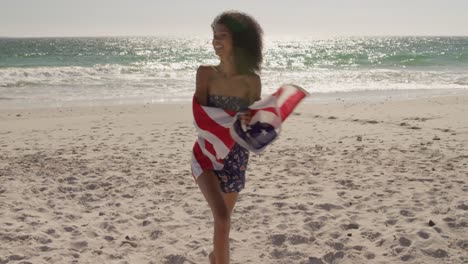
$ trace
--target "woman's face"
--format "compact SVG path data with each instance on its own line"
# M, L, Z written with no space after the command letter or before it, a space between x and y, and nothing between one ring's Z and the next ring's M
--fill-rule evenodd
M228 58L232 53L232 35L228 28L222 24L216 24L213 29L213 38L212 43L216 54L221 58Z

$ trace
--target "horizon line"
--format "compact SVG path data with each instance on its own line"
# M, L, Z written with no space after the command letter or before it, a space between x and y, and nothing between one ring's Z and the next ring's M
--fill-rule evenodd
M56 35L34 36L1 36L0 34L0 39L27 39L50 38L129 38L133 37L138 38L163 37L190 37L194 38L207 37L199 34L198 35L190 34L165 34L143 35L125 35L68 35L60 36ZM264 36L264 38L273 37L296 37L319 38L328 38L351 37L468 37L468 34L464 35L455 35L433 34L435 35L427 34L364 34L345 34L341 35L333 34L328 35L298 34L269 34L271 35ZM210 35L210 39L212 34L205 34Z

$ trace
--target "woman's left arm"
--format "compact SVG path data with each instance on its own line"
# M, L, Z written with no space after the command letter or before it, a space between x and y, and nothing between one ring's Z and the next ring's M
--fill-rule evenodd
M261 80L259 76L255 74L256 75L254 75L250 77L248 82L250 90L249 96L251 103L253 103L261 99ZM242 113L241 118L240 118L243 124L247 125L250 123L251 117L252 117L250 111L245 111L247 112Z
M251 96L250 96L252 103L261 99L261 80L259 76L260 75L254 74L249 79L249 85L251 89Z

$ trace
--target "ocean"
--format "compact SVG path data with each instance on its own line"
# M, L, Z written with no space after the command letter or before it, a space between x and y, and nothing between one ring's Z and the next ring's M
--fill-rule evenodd
M59 106L102 103L156 103L189 102L193 96L196 68L202 64L217 64L218 60L213 51L210 38L152 37L103 37L94 38L0 38L0 105L9 106L26 105ZM312 98L333 98L338 94L342 97L349 95L359 96L389 94L447 94L468 90L468 37L344 37L325 39L299 38L265 38L263 67L261 74L264 94L270 94L283 83L292 83L302 86L312 94Z

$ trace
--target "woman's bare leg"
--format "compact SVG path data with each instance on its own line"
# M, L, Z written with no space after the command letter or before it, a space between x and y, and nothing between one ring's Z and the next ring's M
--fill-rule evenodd
M238 196L239 193L233 192L231 193L223 193L223 197L227 207L228 207L230 214L231 216L233 211L233 210L237 200Z
M199 176L197 180L199 187L210 207L214 218L214 236L213 240L214 248L213 252L214 258L216 264L229 264L229 242L230 220L230 211L224 199L217 176L211 171L205 171ZM210 253L210 261L212 262L212 256Z
M238 193L234 192L232 193L223 193L224 200L228 209L230 213L230 215L232 215L233 209L236 203L238 195ZM212 252L209 254L210 264L217 264L215 258L214 253Z

